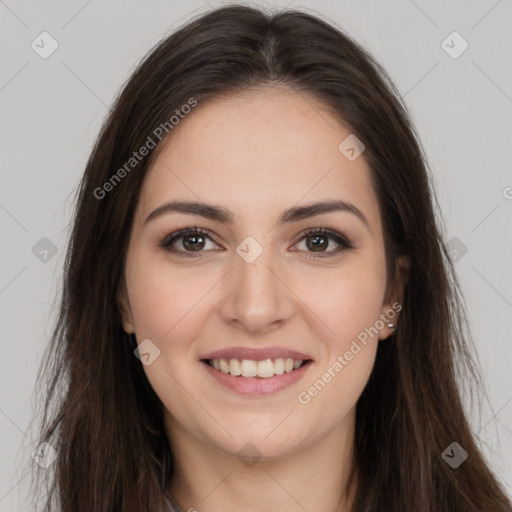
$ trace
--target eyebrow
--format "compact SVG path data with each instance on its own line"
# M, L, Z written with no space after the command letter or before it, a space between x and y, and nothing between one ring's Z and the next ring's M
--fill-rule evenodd
M163 204L150 213L143 223L146 224L165 214L175 212L199 216L228 225L232 225L234 221L234 214L224 207L200 202L175 200ZM297 206L284 210L279 217L278 223L282 224L296 222L314 216L337 211L352 213L362 222L371 233L373 233L370 223L361 210L352 204L341 200L331 200L312 203L304 206Z

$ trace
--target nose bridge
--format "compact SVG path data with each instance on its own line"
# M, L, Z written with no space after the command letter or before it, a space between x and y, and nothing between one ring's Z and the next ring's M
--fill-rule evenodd
M223 314L225 320L231 322L237 321L251 330L264 329L269 325L286 318L291 312L291 305L286 293L287 289L278 277L277 257L269 246L264 246L251 237L247 237L237 248L237 253L234 262L234 267L229 277L229 285L224 303Z

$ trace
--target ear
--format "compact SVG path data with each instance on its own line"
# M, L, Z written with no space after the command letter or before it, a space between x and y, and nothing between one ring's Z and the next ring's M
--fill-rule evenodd
M381 311L380 319L384 322L384 327L379 330L379 339L383 340L389 337L399 325L400 312L402 308L404 288L407 282L410 266L409 258L405 256L399 256L395 262L395 273L393 281L389 284ZM387 322L392 323L394 327L389 327Z
M116 299L121 317L124 331L128 334L131 334L135 332L133 317L129 300L126 285L124 278L123 278L116 294Z

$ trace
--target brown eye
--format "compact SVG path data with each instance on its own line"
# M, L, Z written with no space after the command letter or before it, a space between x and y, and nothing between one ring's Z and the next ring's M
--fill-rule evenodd
M306 255L309 257L326 257L331 256L353 247L349 240L343 235L335 231L325 228L319 228L315 229L311 229L306 232L301 240L305 240L306 251L311 254ZM326 250L330 245L332 240L339 246L333 248L330 250Z
M307 237L307 239L309 243L307 245L309 249L316 251L317 249L322 250L320 249L325 249L329 244L329 237L324 235L311 235Z
M217 247L209 235L201 229L196 227L192 228L188 227L168 235L160 244L161 247L173 253L180 253L187 256L203 252L208 241L212 242Z
M190 234L181 237L183 241L182 243L183 247L189 250L197 251L202 249L204 247L205 239L204 235Z

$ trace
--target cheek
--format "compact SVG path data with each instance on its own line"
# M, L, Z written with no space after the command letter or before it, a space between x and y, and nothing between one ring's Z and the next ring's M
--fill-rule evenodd
M341 425L349 413L356 405L369 379L375 361L377 342L364 346L359 343L357 349L353 344L348 350L341 353L336 353L327 365L323 366L312 373L297 396L297 401L305 422L312 422L318 425L319 430L325 429L328 425L335 426ZM351 359L347 360L347 353L351 354Z
M313 286L313 281L306 279L301 293L308 298L307 304L316 314L321 321L328 329L320 328L325 335L323 339L325 351L324 356L305 383L298 400L313 417L335 416L340 421L351 407L355 405L369 378L374 364L378 343L378 330L383 327L379 320L385 288L385 270L384 263L377 259L371 262L360 259L357 263L332 272L330 279L320 281L321 285Z
M381 312L383 298L385 290L385 269L383 263L376 261L371 264L360 259L353 264L344 266L330 272L329 279L315 279L314 275L309 277L305 275L296 281L298 296L306 298L305 302L327 329L323 330L329 340L329 345L336 350L345 350L346 346L362 332L375 326Z
M144 258L132 253L131 259L127 260L126 271L132 312L137 336L139 343L148 337L161 350L159 355L152 364L142 367L152 387L167 409L183 423L187 423L187 418L183 415L183 411L190 411L191 403L189 394L183 391L183 383L187 382L187 388L195 388L198 384L193 382L195 375L189 371L189 365L195 364L188 349L203 321L201 317L203 313L201 298L214 286L214 276L201 279L177 268L172 268L168 261L161 262L159 258L155 258L149 263L149 258Z
M131 307L138 336L153 338L163 343L178 332L182 331L184 327L190 324L190 318L196 318L201 310L200 300L214 284L213 275L210 279L203 274L203 279L195 279L194 276L177 268L169 268L169 262L160 263L155 261L147 265L138 264L135 257L130 265L127 261L127 279L129 283L129 288Z

